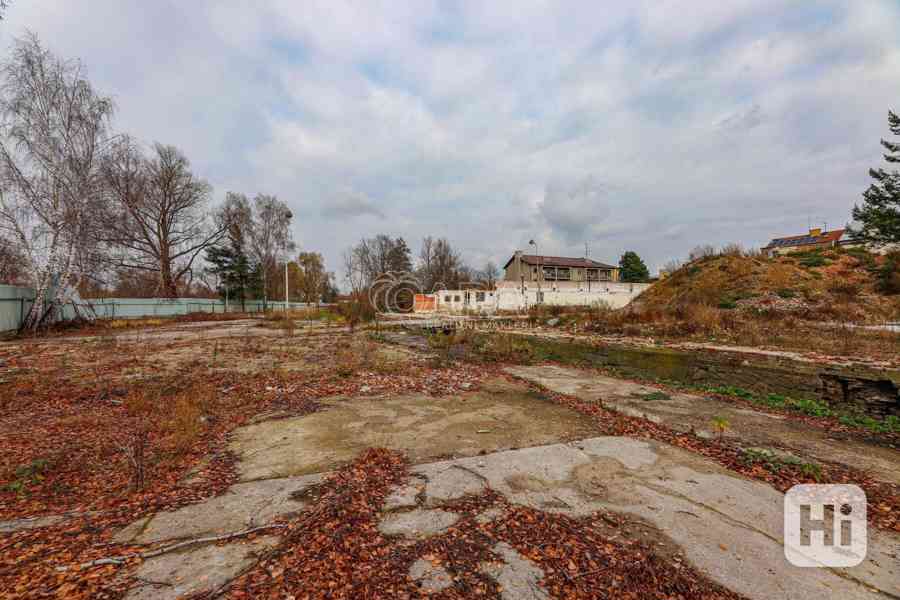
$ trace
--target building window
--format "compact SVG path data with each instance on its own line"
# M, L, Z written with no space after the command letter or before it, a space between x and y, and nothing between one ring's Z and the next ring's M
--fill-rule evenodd
M451 299L452 298L448 295L445 295L444 298L444 302L446 303L450 303Z
M454 302L456 302L456 303L460 302L460 297L459 295L455 295L454 298Z
M544 280L551 281L556 280L556 269L553 267L543 267L543 276Z
M600 271L600 280L605 281L610 281L611 279L611 271L609 270L602 270L604 271Z
M484 302L485 300L485 292L476 292L476 302Z
M586 274L587 272L587 281L598 281L599 279L598 270L596 269L587 269Z
M544 302L544 293L541 291L536 293L536 303L540 304Z
M569 281L571 277L571 273L569 268L557 268L557 279L561 281Z

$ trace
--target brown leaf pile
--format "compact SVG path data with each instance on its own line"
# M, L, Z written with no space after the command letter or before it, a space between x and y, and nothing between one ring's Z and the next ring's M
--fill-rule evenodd
M510 504L492 490L478 496L467 496L443 507L462 516L448 531L416 542L384 535L377 528L380 507L389 490L405 479L406 463L399 454L381 449L371 449L324 483L314 504L288 526L290 533L276 550L228 587L227 598L353 599L358 600L429 598L439 599L500 598L501 586L485 574L485 566L502 560L490 550L498 543L507 542L546 573L542 584L554 598L581 600L604 598L713 599L741 598L699 575L678 556L666 559L644 542L627 538L622 518L609 512L576 519ZM449 571L453 585L439 593L428 594L407 576L410 567L420 557ZM502 509L502 516L492 521L476 518L489 508Z
M676 431L664 425L642 418L629 416L605 409L602 405L534 386L539 391L556 402L591 417L604 435L623 436L652 439L685 449L712 459L728 469L750 478L766 482L783 492L798 484L811 483L844 483L858 485L865 491L870 509L867 513L869 522L881 529L900 532L900 486L877 480L865 473L836 463L820 463L822 476L817 480L804 473L797 467L787 466L776 471L768 469L763 463L748 464L743 461L740 447L726 439L706 439L691 434Z

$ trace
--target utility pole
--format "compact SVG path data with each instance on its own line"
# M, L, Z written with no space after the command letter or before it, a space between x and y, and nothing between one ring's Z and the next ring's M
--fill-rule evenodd
M287 238L284 242L283 253L284 251L285 269L284 275L285 279L285 304L284 309L287 313L289 304L289 278L288 274L289 258L288 249L291 245L291 237L292 237L290 228L289 227Z
M541 281L543 277L542 262L539 252L538 244L533 239L529 241L529 244L535 246L535 251L537 256L538 268L538 279L537 304L542 303L542 294Z
M588 292L590 292L591 287L591 283L589 275L588 276L589 270L589 255L590 257L589 251L588 242L585 242L585 264L584 273L587 284Z

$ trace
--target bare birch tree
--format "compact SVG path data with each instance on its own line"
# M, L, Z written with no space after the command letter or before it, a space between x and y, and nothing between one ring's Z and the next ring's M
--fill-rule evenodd
M109 143L109 119L113 111L111 99L98 95L87 79L81 62L58 58L44 47L35 35L29 34L14 42L10 56L2 65L2 86L0 93L0 225L3 233L17 244L25 258L28 282L36 290L36 299L23 324L24 329L35 329L72 299L86 266L90 264L95 250L92 229L96 224L94 217L105 210L100 163Z
M214 222L206 210L212 186L192 173L189 160L175 147L155 143L153 158L147 160L133 140L123 140L115 149L104 170L106 181L114 200L112 213L104 229L105 241L116 250L115 266L155 273L158 278L158 294L169 299L177 297L179 283L188 275L201 252L218 241L225 232L225 224Z
M271 195L258 194L254 199L250 246L253 260L260 266L263 277L264 305L268 300L272 279L277 276L275 272L279 255L293 251L294 245L290 238L290 225L293 215L286 203Z

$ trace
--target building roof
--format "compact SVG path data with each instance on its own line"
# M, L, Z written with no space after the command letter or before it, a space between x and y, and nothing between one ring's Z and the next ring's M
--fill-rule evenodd
M618 267L584 258L576 258L549 256L529 255L523 254L521 257L522 262L532 265L550 266L557 267L567 267L590 268L617 269ZM503 267L505 270L516 257L514 254Z
M787 247L809 245L830 243L839 241L845 232L844 228L837 230L822 232L818 235L806 234L772 239L766 247L767 248Z

